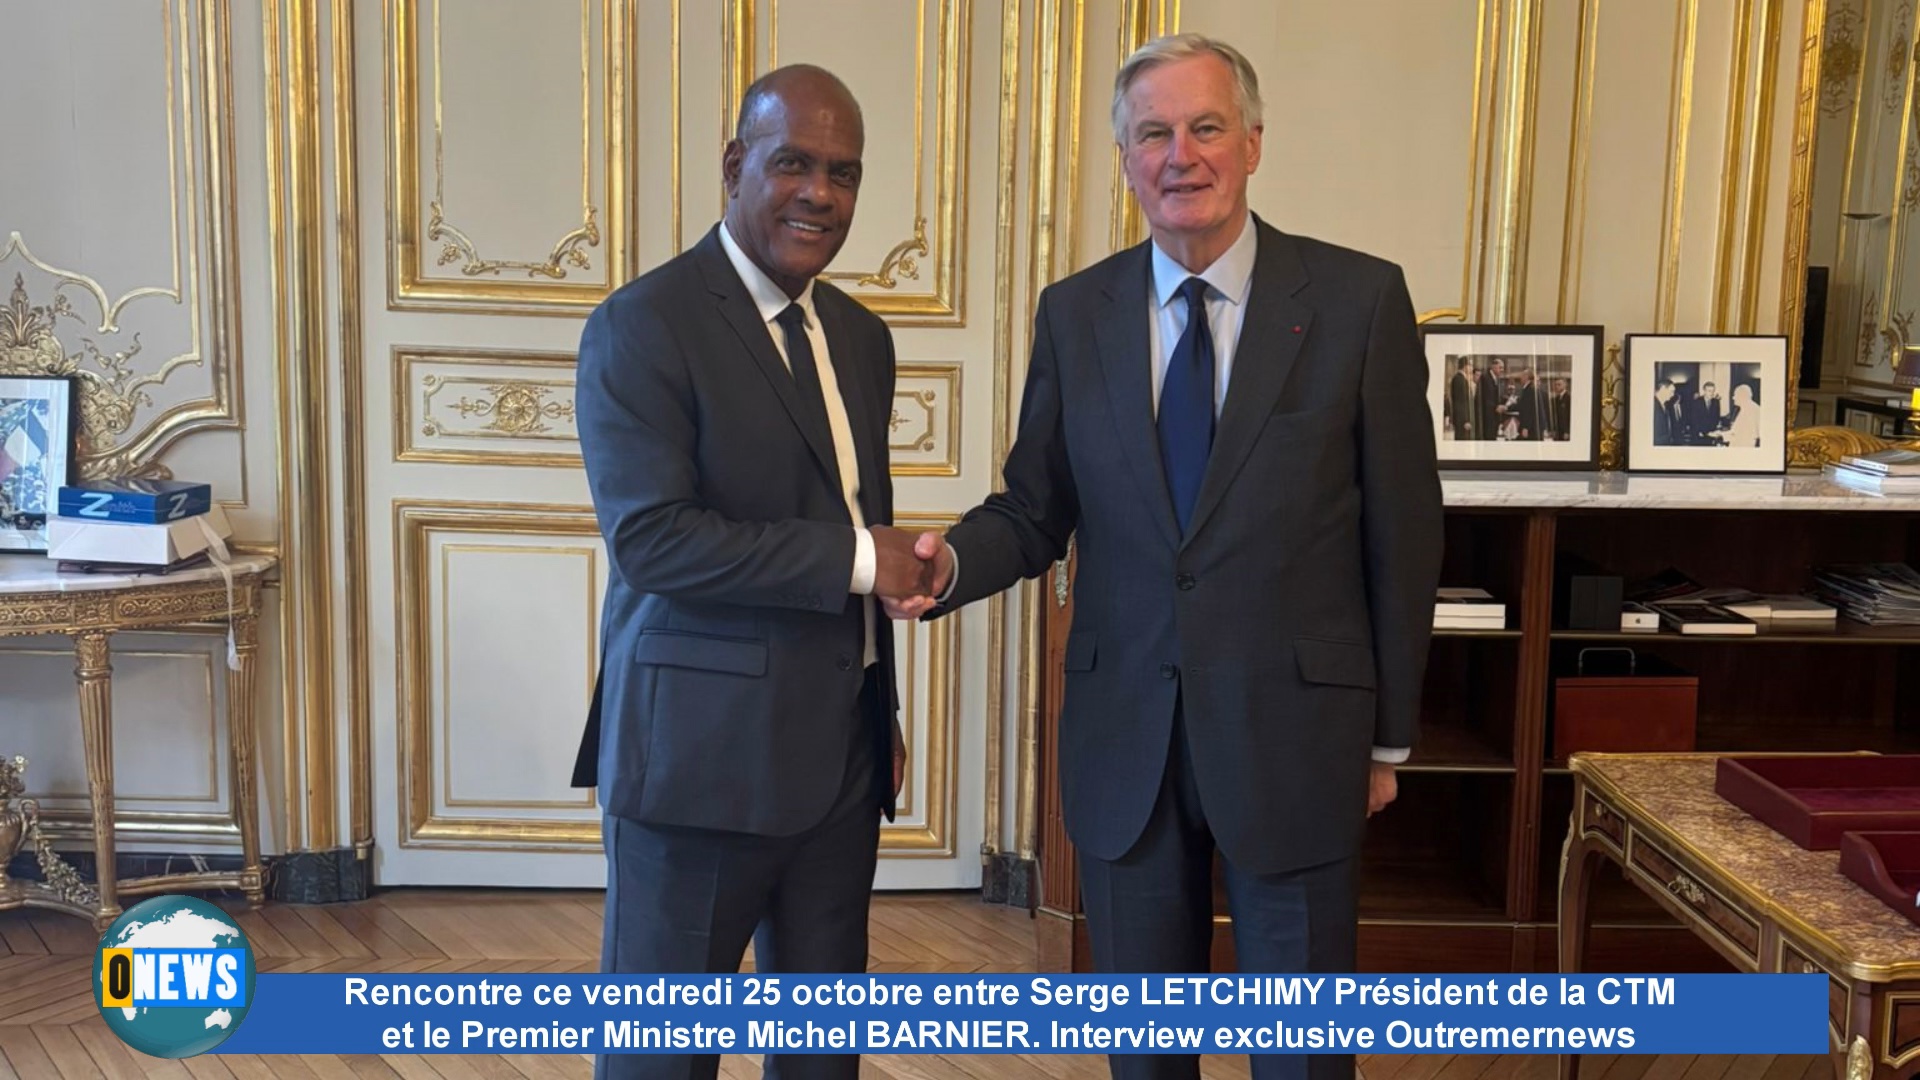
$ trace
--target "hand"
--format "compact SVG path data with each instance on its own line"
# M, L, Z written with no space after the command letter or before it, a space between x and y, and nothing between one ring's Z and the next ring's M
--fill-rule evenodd
M886 528L886 532L915 537L911 553L923 574L924 589L909 593L892 593L881 587L880 574L876 574L875 593L881 597L883 609L889 618L900 620L918 620L937 605L936 597L948 588L953 575L953 555L940 534L930 531L915 534L880 526L875 531L877 553L880 548L880 528Z
M896 715L892 732L892 764L893 795L896 800L903 786L906 759L906 754L902 729Z
M1371 765L1369 781L1368 804L1368 812L1369 817L1385 809L1397 796L1397 780L1395 766L1392 762L1373 761Z
M869 530L874 540L876 562L873 592L884 599L903 599L929 596L932 592L932 566L916 557L915 550L916 533L888 526L872 526Z

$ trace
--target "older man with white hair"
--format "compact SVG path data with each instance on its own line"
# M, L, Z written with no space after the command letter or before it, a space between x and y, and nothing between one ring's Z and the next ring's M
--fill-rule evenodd
M936 563L934 617L1046 571L1078 534L1075 620L1067 643L1058 768L1067 828L1077 846L1094 961L1101 972L1206 972L1213 938L1212 865L1222 855L1239 969L1250 973L1350 972L1356 965L1356 869L1366 819L1396 797L1395 767L1414 745L1444 530L1425 366L1403 272L1387 261L1274 229L1249 212L1247 181L1261 163L1263 123L1257 76L1241 53L1219 41L1187 33L1151 42L1126 61L1116 79L1112 118L1128 181L1151 228L1151 239L1049 287L1041 298L1017 438L1004 467L1005 487L948 532L946 544L924 535L916 551ZM1353 1076L1351 1055L1254 1057L1253 1076ZM1111 1058L1115 1077L1198 1077L1197 1057L1147 1054ZM931 601L888 604L897 617L925 614Z

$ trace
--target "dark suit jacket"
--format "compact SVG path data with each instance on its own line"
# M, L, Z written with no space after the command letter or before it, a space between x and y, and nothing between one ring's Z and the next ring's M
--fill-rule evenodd
M1473 385L1466 374L1456 370L1449 380L1449 395L1448 400L1454 437L1462 441L1476 436L1476 411L1472 389Z
M1539 391L1538 382L1524 384L1516 396L1515 411L1518 417L1518 436L1521 440L1532 441L1542 440L1545 431L1544 416L1545 410L1541 407L1543 395Z
M1498 410L1505 398L1506 385L1504 379L1495 377L1490 371L1484 371L1479 378L1477 407L1478 411L1478 421L1475 432L1475 439L1489 441L1496 440L1505 417Z
M1663 404L1656 398L1653 409L1653 445L1658 446L1678 445L1680 441L1680 434L1676 407L1671 399Z
M1077 847L1104 860L1122 856L1141 834L1160 789L1178 699L1183 705L1196 782L1218 844L1241 868L1258 873L1308 866L1357 853L1364 822L1371 746L1411 746L1415 740L1441 555L1443 520L1425 362L1404 277L1392 263L1259 225L1255 271L1222 415L1188 536L1178 532L1157 448L1148 339L1149 246L1137 245L1046 289L1041 299L1016 442L1004 467L1006 486L949 531L960 573L945 611L1044 572L1077 530L1076 613L1066 649L1059 775L1067 828Z
M1720 398L1715 398L1710 402L1704 397L1697 396L1691 399L1688 422L1693 440L1703 444L1712 445L1714 441L1705 437L1720 426L1723 404L1731 404Z
M877 801L891 814L890 715L855 716L862 679L862 614L849 588L856 543L825 424L803 423L794 382L714 230L695 247L614 292L589 316L578 353L577 415L585 466L612 568L602 619L603 663L573 782L599 786L605 811L639 821L772 835L795 834L821 821L840 792L852 739L869 739L880 762ZM823 280L813 292L857 449L863 515L869 525L891 523L892 506L886 433L894 383L892 339L880 319ZM892 637L877 614L879 701L894 706Z

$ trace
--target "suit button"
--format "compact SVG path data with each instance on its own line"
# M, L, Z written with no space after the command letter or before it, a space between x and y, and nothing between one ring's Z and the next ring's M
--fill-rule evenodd
M1176 576L1176 584L1179 589L1183 591L1190 590L1196 587L1197 581L1193 575L1184 573Z
M844 672L852 669L852 661L847 657L843 656L838 659L837 664L838 669Z
M1166 679L1172 679L1176 677L1178 673L1178 668L1175 664L1169 663L1162 663L1159 670L1162 677Z

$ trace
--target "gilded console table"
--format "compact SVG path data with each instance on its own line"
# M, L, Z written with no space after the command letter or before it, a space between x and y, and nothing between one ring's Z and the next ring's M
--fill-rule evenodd
M59 573L55 562L40 556L0 557L0 637L63 634L73 642L98 882L89 896L72 880L58 890L6 879L0 858L0 910L33 905L90 916L102 931L121 913L120 897L202 888L238 888L255 904L264 900L254 769L254 668L262 583L274 560L260 556L237 557L228 564L231 585L218 567L208 566L159 575ZM113 729L109 640L115 632L209 623L226 624L233 642L233 663L226 667L230 737L230 788L242 844L243 866L239 872L190 873L119 880L115 868Z
M1836 851L1806 851L1714 793L1716 754L1574 754L1574 807L1561 869L1559 959L1562 972L1581 971L1589 919L1587 900L1592 875L1602 857L1619 864L1625 876L1741 971L1824 973L1829 979L1829 1051L1843 1080L1888 1080L1920 1074L1920 928L1839 873ZM1571 1078L1577 1070L1577 1056L1563 1056L1560 1075Z

